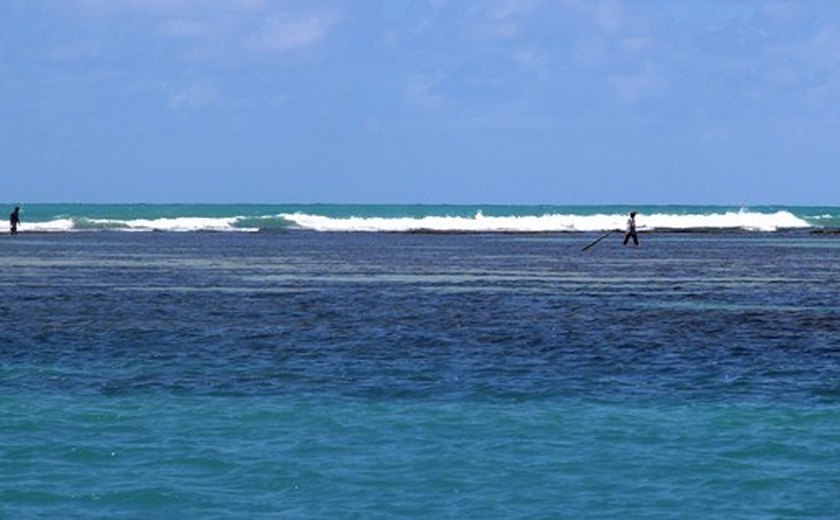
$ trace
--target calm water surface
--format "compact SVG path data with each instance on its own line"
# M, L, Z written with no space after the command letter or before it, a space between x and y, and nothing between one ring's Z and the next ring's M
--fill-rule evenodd
M0 239L0 517L136 518L140 517L439 518L834 518L840 499L840 238L803 233L645 234L639 249L622 248L617 235L583 254L580 249L598 235L297 233L66 233Z

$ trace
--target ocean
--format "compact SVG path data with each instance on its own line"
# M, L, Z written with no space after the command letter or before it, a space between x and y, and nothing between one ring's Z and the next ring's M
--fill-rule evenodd
M649 231L687 231L716 230L773 231L803 229L840 229L840 207L796 207L774 206L745 207L727 206L546 206L486 205L368 205L290 204L284 205L214 204L33 204L22 205L20 230L34 232L109 231L232 231L245 232L299 230L361 232L515 232L587 232L623 229L629 212L639 211L641 224Z
M23 204L19 236L0 235L0 518L836 518L840 497L840 207L536 206L135 205ZM629 209L638 211L641 247L624 246L618 231L584 252L582 248L623 226Z

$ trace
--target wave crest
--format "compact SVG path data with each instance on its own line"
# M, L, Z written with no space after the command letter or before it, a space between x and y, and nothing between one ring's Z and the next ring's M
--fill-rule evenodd
M532 233L547 232L594 232L626 228L627 215L623 213L576 214L572 213L548 213L540 215L500 215L490 216L478 211L471 216L420 215L416 216L332 216L302 212L245 216L219 216L207 217L195 216L144 218L87 217L60 215L45 221L25 221L20 227L21 232L46 232L113 231L135 232L152 231L175 232L250 232L284 230L292 228L328 232L468 232ZM771 232L783 229L807 229L815 226L786 210L771 212L742 210L705 213L673 213L661 212L638 215L637 224L641 229L681 231L704 230L737 230Z
M212 231L221 232L255 232L260 228L238 226L240 217L215 218L189 217L146 219L127 219L129 220L78 217L80 218L61 218L43 222L27 222L20 225L21 232L41 232L45 233L54 232L103 231L154 231L177 232Z
M538 216L486 216L480 211L473 217L434 216L389 218L375 217L351 217L339 218L303 213L293 213L280 215L285 219L293 223L300 228L318 231L349 232L575 232L604 231L614 229L624 229L628 216L616 214L577 215L569 214L549 214ZM740 211L723 213L678 215L661 213L637 216L638 227L648 230L729 230L770 231L813 227L809 223L786 211L767 213Z

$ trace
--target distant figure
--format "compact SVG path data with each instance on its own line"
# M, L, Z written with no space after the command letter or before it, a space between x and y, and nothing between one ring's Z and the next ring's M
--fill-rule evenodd
M20 208L16 206L10 215L10 230L12 235L16 235L18 232L17 228L20 222L19 216L19 212Z
M636 212L630 212L630 217L627 222L627 229L623 243L626 246L631 237L634 243L634 246L638 246L639 242L637 233L635 220Z

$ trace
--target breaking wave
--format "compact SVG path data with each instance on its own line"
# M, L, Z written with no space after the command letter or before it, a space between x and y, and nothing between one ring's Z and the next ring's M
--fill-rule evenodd
M232 232L254 232L259 231L259 227L242 227L239 223L240 217L218 218L181 217L177 218L135 219L128 220L83 218L63 218L42 222L23 223L20 227L21 232L74 232L83 231L138 231L192 232L199 231Z
M319 231L370 232L588 232L625 228L627 216L623 214L597 214L593 215L549 214L538 216L486 216L480 211L471 217L427 216L415 218L348 217L338 218L302 213L283 214L282 217L300 228ZM740 211L722 213L677 215L660 213L636 216L640 228L648 230L737 230L770 232L785 229L800 229L813 227L809 223L787 211L768 213Z
M507 215L494 208L495 215L485 215L480 209L468 213L455 207L454 215L442 215L440 210L408 209L414 214L402 215L381 208L365 207L355 217L351 211L312 207L293 212L257 213L248 216L215 214L209 216L144 214L134 210L132 215L84 216L80 215L54 214L41 220L27 219L20 225L21 232L74 232L111 231L134 232L244 232L302 230L330 232L528 233L551 232L591 232L624 229L627 218L626 212L613 209L599 210L537 213L540 209L532 207L533 214L527 214L527 208L517 208ZM640 229L647 231L719 231L732 230L767 232L837 226L837 219L821 216L801 217L785 209L764 210L671 211L663 207L662 211L639 212L637 223Z

